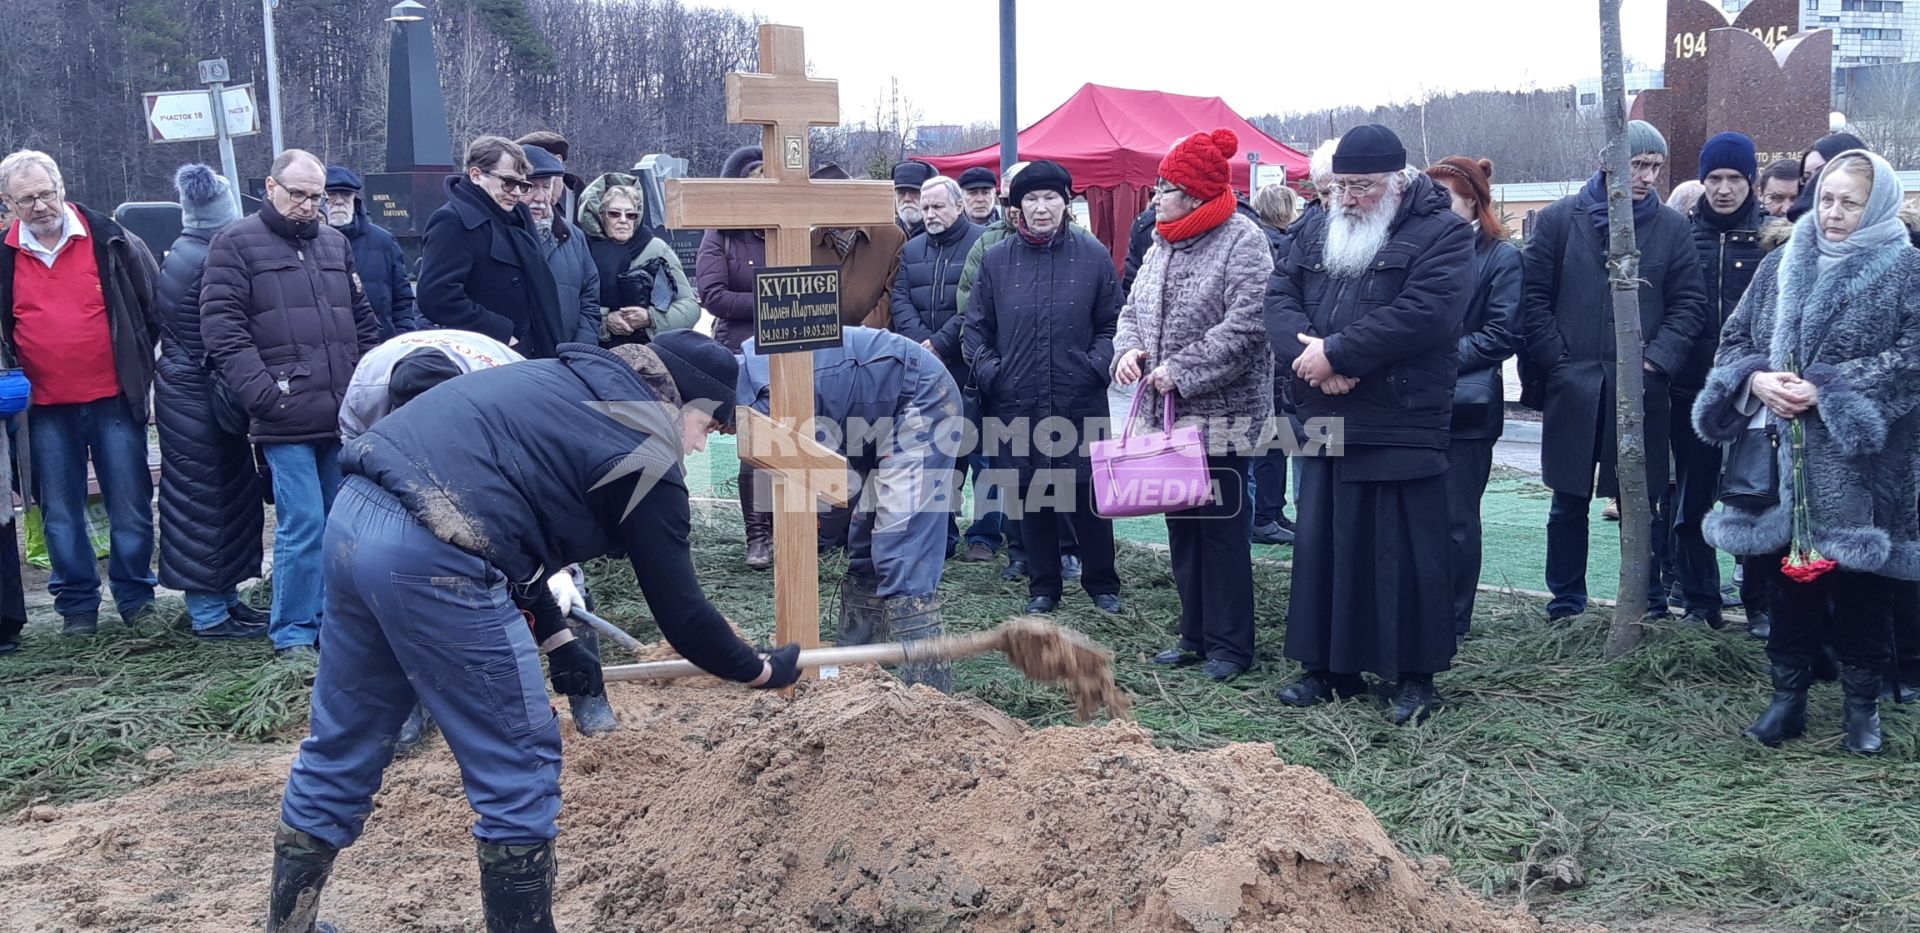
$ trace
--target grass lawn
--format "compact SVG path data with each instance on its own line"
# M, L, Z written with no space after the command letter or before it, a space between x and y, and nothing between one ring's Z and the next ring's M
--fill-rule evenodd
M1271 564L1258 570L1259 667L1228 686L1211 685L1192 670L1160 670L1145 659L1168 642L1178 609L1165 553L1129 544L1121 552L1129 611L1121 618L1097 613L1083 594L1069 593L1058 618L1116 650L1120 682L1136 696L1138 716L1168 746L1201 747L1236 741L1271 742L1286 760L1315 767L1369 805L1405 850L1447 857L1464 881L1503 903L1521 901L1550 914L1626 926L1654 917L1658 929L1704 929L1710 920L1757 929L1920 929L1920 725L1905 707L1885 710L1889 754L1878 760L1851 759L1838 749L1838 690L1825 684L1815 690L1809 739L1768 751L1737 738L1767 698L1760 647L1740 633L1656 629L1638 652L1615 664L1600 661L1605 620L1595 615L1569 626L1548 626L1532 602L1489 596L1452 672L1439 680L1447 707L1425 726L1395 730L1380 705L1362 701L1304 711L1285 708L1271 694L1295 672L1282 658L1285 573ZM294 741L304 729L305 687L296 673L267 662L264 646L206 646L178 634L133 635L114 625L90 642L64 642L46 620L32 627L23 652L0 661L0 813L38 802L107 796L260 743ZM695 534L698 563L716 604L757 635L771 632L771 575L742 570L737 516L725 508L707 511ZM959 632L989 627L1025 606L1024 585L1001 583L997 565L949 564L945 587L948 627ZM958 687L1038 726L1068 723L1071 710L1057 691L1027 683L998 659L959 664ZM658 638L625 565L604 564L589 569L601 610L645 639ZM835 619L839 565L823 558L823 615Z

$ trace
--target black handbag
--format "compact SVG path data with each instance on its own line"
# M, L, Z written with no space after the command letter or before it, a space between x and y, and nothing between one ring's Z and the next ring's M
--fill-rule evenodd
M1764 427L1745 429L1724 451L1718 498L1722 504L1748 512L1759 513L1778 505L1780 501L1778 449L1780 441L1777 427L1770 418Z

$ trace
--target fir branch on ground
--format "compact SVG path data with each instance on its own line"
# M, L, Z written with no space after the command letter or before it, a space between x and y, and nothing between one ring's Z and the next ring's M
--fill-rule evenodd
M208 643L182 631L133 632L115 622L104 622L100 634L83 640L58 636L57 623L31 626L21 651L0 660L0 813L38 801L62 802L123 792L169 771L231 753L233 744L299 736L307 719L312 669L275 663L265 641ZM185 612L176 600L162 600L163 614L183 622Z
M1548 625L1537 602L1486 595L1454 670L1438 681L1447 707L1424 727L1395 730L1378 703L1357 701L1309 710L1286 709L1272 693L1297 673L1283 658L1285 573L1270 563L1257 570L1258 667L1229 686L1147 661L1172 640L1178 606L1165 551L1122 545L1127 614L1107 617L1074 590L1057 617L1115 650L1120 683L1135 695L1137 716L1169 747L1200 748L1241 741L1271 743L1288 762L1314 767L1369 805L1398 843L1413 854L1446 856L1461 881L1498 900L1558 916L1666 930L1735 923L1742 929L1920 929L1920 721L1911 708L1884 706L1889 753L1877 760L1848 757L1838 747L1839 696L1830 684L1814 690L1809 739L1768 751L1738 738L1768 696L1760 647L1735 627L1719 633L1658 624L1640 649L1612 665L1601 661L1607 619L1596 613L1573 625ZM303 732L308 687L300 672L276 666L263 644L203 644L184 634L134 635L110 623L94 640L66 640L43 621L30 628L24 651L0 661L0 812L39 800L64 801L118 794L165 772ZM772 635L772 574L745 570L738 516L729 505L696 512L695 557L710 596L746 631L763 640ZM982 631L1023 610L1026 586L999 580L1001 565L950 562L942 592L950 631ZM1072 709L1058 690L1026 681L1000 659L984 658L956 664L957 687L1035 725L1069 724ZM609 561L588 568L599 611L646 641L659 638L627 564ZM821 612L830 638L845 557L821 559ZM157 746L179 757L149 762ZM608 663L629 660L609 644Z

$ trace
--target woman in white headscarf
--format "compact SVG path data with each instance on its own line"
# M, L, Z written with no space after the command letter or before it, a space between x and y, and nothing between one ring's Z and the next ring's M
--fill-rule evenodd
M1709 543L1749 560L1747 573L1764 572L1773 625L1767 644L1775 693L1771 707L1745 734L1771 746L1804 733L1807 689L1824 639L1836 646L1845 696L1845 746L1857 754L1876 754L1882 748L1877 703L1891 648L1891 607L1902 581L1920 580L1920 410L1920 259L1899 216L1902 187L1892 167L1877 155L1856 149L1836 156L1820 177L1812 211L1797 221L1787 246L1765 258L1741 304L1723 329L1716 363L1692 413L1701 437L1727 444L1753 427L1773 426L1779 439L1777 502L1756 511L1725 506L1703 526Z

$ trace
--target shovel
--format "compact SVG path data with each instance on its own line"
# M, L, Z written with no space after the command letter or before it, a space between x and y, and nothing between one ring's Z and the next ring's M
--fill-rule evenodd
M1031 680L1063 684L1074 697L1079 718L1086 719L1103 706L1113 718L1125 718L1131 702L1112 680L1111 653L1079 633L1032 615L1012 619L991 631L964 635L865 645L802 649L796 664L803 669L862 664L896 666L911 662L950 661L992 653L1005 653L1013 666ZM606 682L668 680L709 674L688 660L676 659L604 667L603 676ZM639 644L618 627L578 607L571 614L633 651Z

